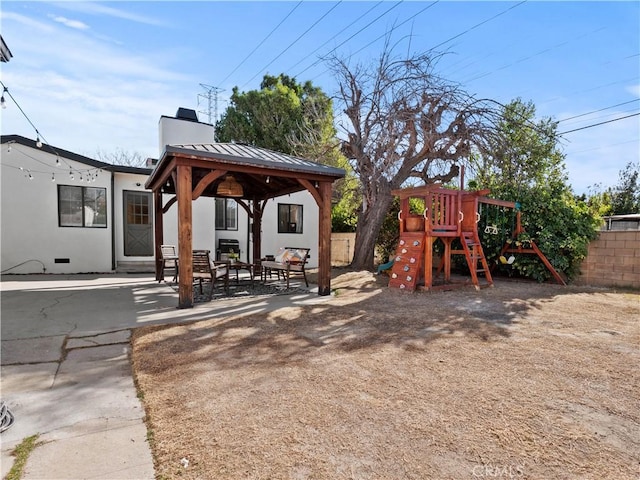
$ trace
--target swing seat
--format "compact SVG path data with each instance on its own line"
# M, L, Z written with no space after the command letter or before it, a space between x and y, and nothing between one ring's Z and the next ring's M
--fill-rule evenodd
M510 265L514 263L515 259L515 258L512 254L508 259L503 255L502 254L499 258L500 262L505 265L507 264Z

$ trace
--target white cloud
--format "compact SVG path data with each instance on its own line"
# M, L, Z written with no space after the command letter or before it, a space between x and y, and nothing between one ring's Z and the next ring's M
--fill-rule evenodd
M68 27L80 30L88 30L89 26L82 22L76 20L72 20L62 16L47 15L56 22L60 23Z
M54 146L93 157L99 150L107 152L119 149L139 153L145 156L158 156L157 126L160 115L173 115L178 107L188 107L195 103L197 80L185 75L174 64L180 56L164 50L131 53L131 49L102 41L86 30L68 27L66 23L54 18L57 23L43 23L21 15L3 13L3 37L11 47L14 57L3 69L3 80L19 104L44 138ZM11 101L7 109L2 110L2 134L18 134L35 139L34 129ZM7 17L12 22L4 22Z
M57 7L72 11L101 16L108 16L143 24L157 26L166 26L164 22L155 18L136 14L128 11L118 9L95 2L81 2L69 1L54 3Z
M640 84L635 84L637 85L632 85L627 87L626 90L630 93L636 97L640 98Z
M3 37L7 40L6 32L11 23L14 22L18 23L23 26L37 31L38 32L45 32L49 33L54 31L54 29L51 25L38 21L27 16L12 12L0 11L0 18L3 22Z

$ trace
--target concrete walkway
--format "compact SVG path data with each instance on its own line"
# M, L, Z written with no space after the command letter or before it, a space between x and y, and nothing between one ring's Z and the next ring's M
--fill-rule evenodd
M317 297L317 289L308 294L230 299L198 304L193 309L177 310L177 292L167 284L155 282L150 274L106 274L102 275L49 275L3 276L0 283L1 301L1 397L15 417L14 425L1 434L1 471L3 479L13 464L12 450L25 438L38 433L41 444L30 455L23 479L124 479L154 479L154 471L151 453L147 442L143 408L138 398L132 377L129 342L132 330L143 325L177 323L218 317L233 314L254 314L296 304L321 303L330 297Z

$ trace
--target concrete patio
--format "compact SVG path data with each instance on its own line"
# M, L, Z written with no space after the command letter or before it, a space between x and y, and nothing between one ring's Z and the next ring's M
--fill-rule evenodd
M15 423L2 434L2 477L7 474L13 463L12 450L25 438L38 433L41 444L31 453L23 479L154 479L151 451L147 442L143 410L132 378L129 341L132 329L146 325L188 322L224 316L259 313L297 304L322 303L331 297L319 297L314 284L308 292L289 295L269 295L216 299L211 302L198 303L191 309L177 309L178 294L170 284L156 282L151 274L89 274L85 275L4 275L0 281L1 302L1 355L2 399L15 417Z

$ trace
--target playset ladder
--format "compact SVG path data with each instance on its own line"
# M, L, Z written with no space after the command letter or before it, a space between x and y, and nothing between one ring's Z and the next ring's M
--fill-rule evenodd
M389 286L409 291L415 291L420 276L424 265L425 239L425 234L422 232L401 232L399 243L394 258L394 262L389 282Z
M450 253L464 253L470 272L473 284L478 291L481 287L479 280L478 274L484 274L486 282L485 286L493 286L493 282L489 267L487 263L477 231L473 232L462 232L460 239L463 251L453 251Z

